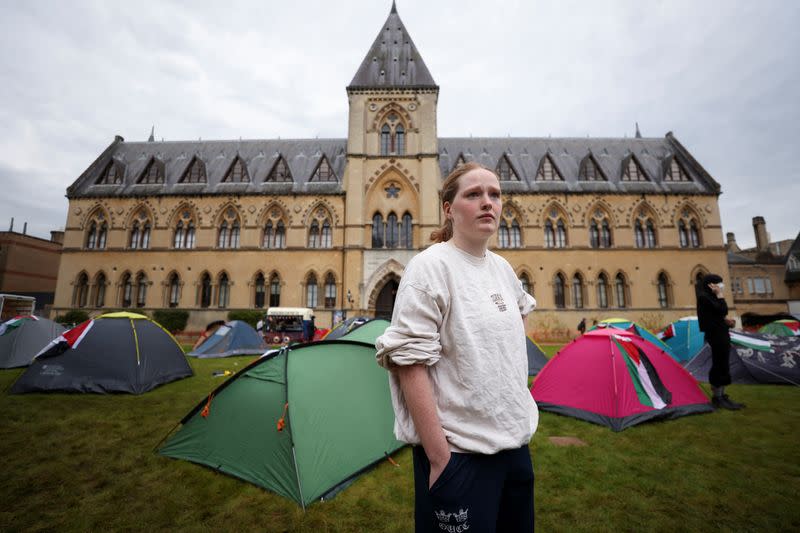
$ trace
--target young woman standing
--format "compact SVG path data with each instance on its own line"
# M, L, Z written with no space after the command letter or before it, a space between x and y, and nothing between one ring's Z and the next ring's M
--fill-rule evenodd
M524 319L537 303L526 293L508 262L487 249L487 243L497 230L502 208L500 184L496 173L473 162L455 168L442 185L442 204L446 224L430 236L435 243L409 261L398 289L391 325L376 343L378 363L390 370L391 391L396 416L395 432L399 440L413 444L415 487L415 520L417 532L440 531L532 531L534 522L533 491L534 477L528 444L538 424L538 409L527 388L527 363Z

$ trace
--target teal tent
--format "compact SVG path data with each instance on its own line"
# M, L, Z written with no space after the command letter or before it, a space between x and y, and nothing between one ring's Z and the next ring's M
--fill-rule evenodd
M676 358L672 352L670 347L649 330L633 321L627 319L617 318L609 318L601 321L589 331L599 328L610 327L629 331L648 341L667 353L671 357Z
M296 501L304 507L314 501L332 495L361 472L404 445L393 437L394 414L389 391L388 373L375 363L375 349L373 344L344 340L294 345L258 359L217 388L182 419L180 428L168 438L158 452L169 457L191 461L242 479Z
M670 355L679 362L687 361L691 359L701 351L705 343L704 333L699 330L698 320L696 316L687 316L680 319L674 322L658 333L658 337L670 347Z

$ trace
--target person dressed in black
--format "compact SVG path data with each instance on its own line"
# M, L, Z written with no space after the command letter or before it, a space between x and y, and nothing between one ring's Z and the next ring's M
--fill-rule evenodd
M584 334L586 330L586 317L582 318L577 327L577 331L578 330L580 335Z
M709 382L712 388L712 403L715 408L722 408L732 410L738 410L746 406L730 399L725 392L725 387L731 383L729 360L730 344L729 329L736 323L731 319L727 318L728 308L723 296L724 284L721 276L714 274L706 274L696 289L698 326L705 335L705 339L711 348L712 354L712 364L709 374Z

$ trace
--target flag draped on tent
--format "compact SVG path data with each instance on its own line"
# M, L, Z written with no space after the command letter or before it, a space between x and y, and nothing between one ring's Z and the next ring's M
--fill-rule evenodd
M32 315L27 316L18 316L8 320L0 325L0 336L10 332L11 330L15 329L21 325L27 320L34 320L38 321L39 319Z
M94 321L90 319L65 332L58 337L54 339L37 354L34 358L43 358L57 356L72 348L73 349L77 348L81 342L92 328Z
M671 394L664 385L652 364L643 351L634 344L631 339L617 335L612 335L614 343L623 355L638 397L641 404L661 410L671 402Z

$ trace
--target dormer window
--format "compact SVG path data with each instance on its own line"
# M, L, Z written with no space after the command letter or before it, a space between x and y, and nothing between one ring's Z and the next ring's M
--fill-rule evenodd
M179 183L206 183L207 179L205 165L198 157L194 157L179 181Z
M687 182L692 181L683 167L675 157L671 157L664 177L664 181L675 182Z
M337 181L337 178L325 155L322 155L320 162L312 175L309 181L326 182L333 182Z
M122 164L114 160L113 160L108 163L100 177L95 183L96 184L104 185L121 184L123 183L124 173L124 168Z
M519 181L519 178L511 164L507 156L507 154L503 154L498 162L496 169L496 171L501 181Z
M636 158L631 154L623 164L621 181L625 181L644 182L649 181L646 174Z
M267 182L292 182L293 180L291 172L283 156L279 156L278 159L264 181Z
M151 158L137 182L139 184L164 184L164 170L163 163L154 158Z
M585 181L608 181L592 155L587 155L581 163L579 171L579 179Z
M536 181L564 181L563 178L557 168L553 163L550 155L545 155L542 159L539 166L536 177Z
M237 156L229 168L228 171L222 181L226 183L248 183L250 180L246 165L241 157Z

